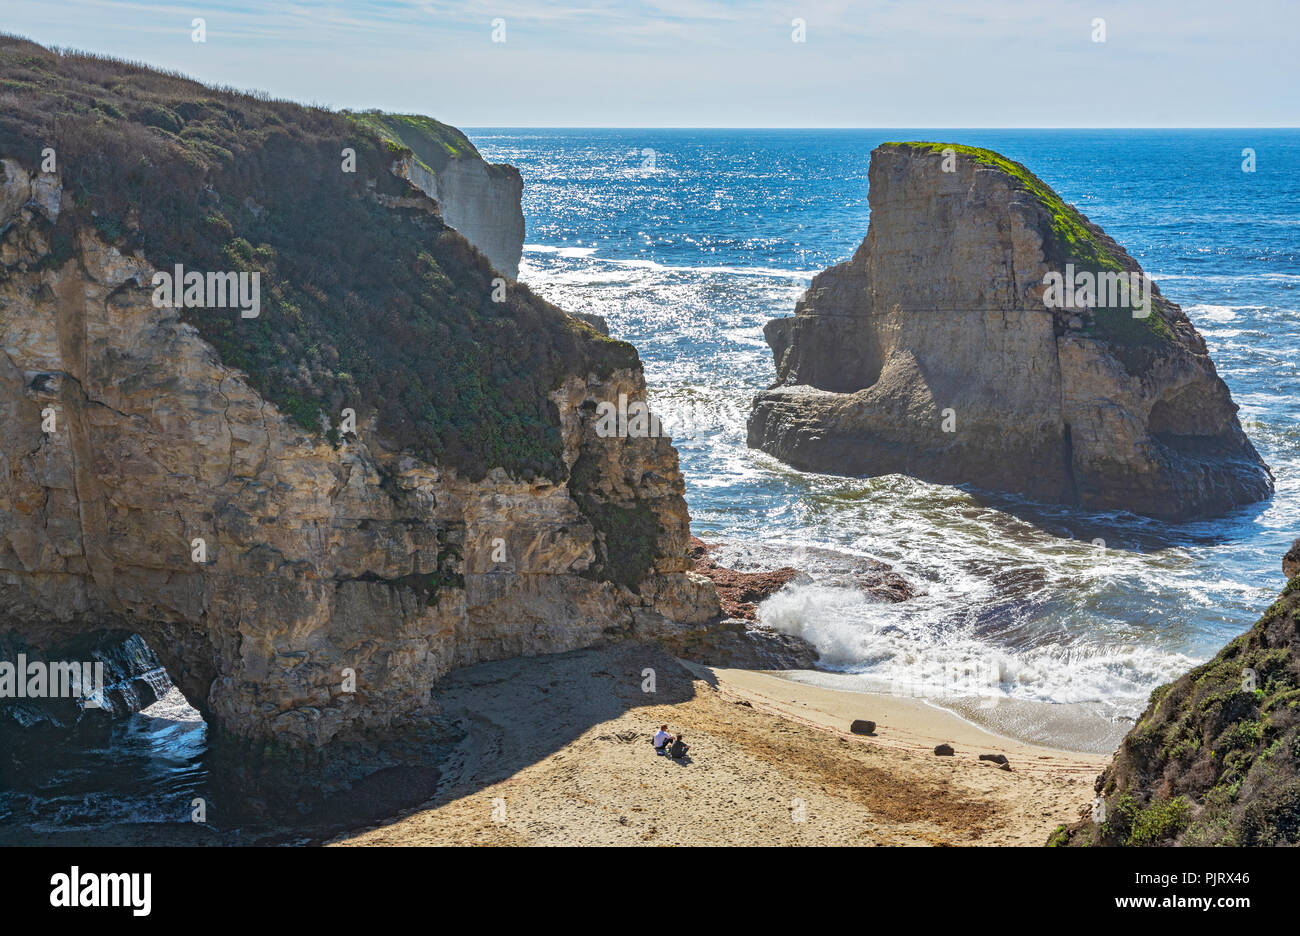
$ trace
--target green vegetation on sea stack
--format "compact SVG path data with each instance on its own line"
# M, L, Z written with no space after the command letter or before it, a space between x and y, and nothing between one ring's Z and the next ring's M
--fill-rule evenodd
M1063 268L1066 263L1073 263L1076 269L1094 273L1135 271L1138 267L1115 243L1073 206L1064 201L1054 190L1023 165L989 149L961 144L920 141L885 142L882 146L906 147L942 154L946 149L1004 173L1041 205L1050 220L1050 236L1043 237L1049 263ZM1172 334L1155 300L1148 318L1134 318L1130 308L1099 308L1095 310L1095 336L1123 344L1149 344L1171 338Z
M338 113L201 84L180 76L93 55L55 52L19 38L0 36L0 155L35 170L46 147L54 149L64 188L63 211L48 232L51 264L61 266L75 257L77 231L91 228L124 251L137 251L159 269L260 272L263 310L257 319L241 319L235 310L180 309L229 365L242 369L256 389L309 431L320 432L322 414L336 424L344 407L377 417L380 433L390 443L476 480L498 465L517 475L565 478L558 414L547 395L566 377L640 366L633 347L604 337L514 283L505 302L491 302L493 270L480 253L423 206L390 208L381 199L419 194L390 172L396 153L417 147L423 161L480 157L460 132L424 118ZM343 148L356 152L356 172L342 171Z

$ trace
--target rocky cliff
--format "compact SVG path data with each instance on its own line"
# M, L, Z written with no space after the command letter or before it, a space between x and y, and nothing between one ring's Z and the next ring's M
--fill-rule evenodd
M1050 845L1300 845L1300 641L1300 578L1289 561L1285 563L1290 580L1279 599L1250 631L1229 643L1214 659L1153 692L1148 708L1121 744L1113 762L1096 781L1097 800L1088 819L1055 831Z
M855 475L902 473L939 483L963 483L1047 501L1134 512L1174 520L1217 513L1270 496L1273 479L1238 424L1235 406L1200 337L1178 306L1161 295L1124 250L1022 166L987 150L948 144L895 143L874 150L869 171L870 222L866 238L851 259L816 276L792 317L772 320L764 330L775 357L777 381L756 398L748 427L749 443L801 469ZM1069 288L1057 290L1051 274L1070 279ZM1122 296L1120 283L1137 287Z
M397 171L439 204L442 219L486 255L494 268L511 278L516 279L526 229L521 203L523 184L518 168L505 164L488 164L461 131L425 116L368 112L350 115L359 126L375 132L391 144L398 158Z
M394 149L340 115L210 88L140 67L0 38L0 73L6 89L0 133L0 629L38 650L108 629L141 635L218 737L265 750L315 749L337 742L365 745L428 728L433 687L449 669L482 660L571 649L605 639L670 631L719 614L713 585L688 571L688 519L675 451L667 438L602 438L595 427L599 403L646 396L636 350L601 336L518 286L494 300L494 269L444 222L430 197L393 173ZM156 276L181 262L189 270L258 273L262 306L255 317L210 302L177 306L160 302ZM344 171L340 152L356 149L356 172Z

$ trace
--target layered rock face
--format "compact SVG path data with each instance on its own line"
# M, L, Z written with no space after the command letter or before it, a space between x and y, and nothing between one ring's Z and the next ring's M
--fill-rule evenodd
M1050 844L1137 846L1164 845L1300 845L1300 617L1300 579L1289 560L1284 565L1290 580L1279 599L1251 630L1231 642L1210 661L1153 692L1149 707L1121 744L1113 762L1096 781L1097 800L1089 818L1055 832Z
M423 116L369 113L356 116L356 120L377 130L387 138L410 151L400 157L394 170L438 203L443 220L487 256L495 269L516 280L526 230L521 201L523 184L519 169L508 164L488 164L461 131Z
M518 169L505 164L489 164L481 159L459 159L450 161L442 170L429 174L416 164L408 177L423 191L439 203L443 219L483 252L497 269L512 279L517 279L524 235L524 220L521 204L523 181Z
M89 631L119 630L144 636L174 681L220 736L308 749L340 741L364 742L429 724L432 687L451 668L506 656L563 651L613 637L652 635L715 617L720 609L711 583L687 570L688 519L675 451L667 438L600 438L595 431L597 403L646 395L640 368L570 374L552 393L568 479L524 478L497 468L475 481L386 445L371 419L335 443L285 417L174 310L151 301L154 267L142 256L106 242L95 228L81 227L55 250L53 227L68 204L57 177L5 158L0 189L0 440L0 631L13 631L31 646L50 647Z
M1121 509L1172 520L1217 513L1270 496L1273 479L1241 429L1229 394L1195 329L1178 307L1153 288L1146 318L1117 303L1090 303L1082 291L1061 304L1048 291L1048 274L1073 275L1075 271L1141 277L1136 261L1023 167L986 150L937 144L884 144L873 152L869 175L871 216L866 238L851 260L818 274L790 317L770 321L764 330L776 360L776 384L756 398L748 427L749 443L801 469L852 475L904 474L1098 509Z

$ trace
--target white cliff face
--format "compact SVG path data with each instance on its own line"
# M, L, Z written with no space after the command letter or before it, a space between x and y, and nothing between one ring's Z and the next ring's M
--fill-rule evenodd
M568 466L585 456L594 467L589 504L648 507L657 522L653 569L636 591L594 575L607 536L584 513L566 484L517 481L498 469L476 484L385 446L365 425L337 447L305 433L259 395L173 310L151 304L151 265L79 230L71 258L53 258L45 234L59 204L58 183L6 161L0 195L0 343L0 625L37 642L110 626L142 634L177 684L216 729L234 737L311 747L421 725L430 716L432 687L452 667L508 656L568 650L613 636L651 634L719 613L712 584L687 571L688 520L675 453L667 439L597 439L593 404L624 394L645 399L640 372L616 372L607 380L574 374L555 391ZM194 561L200 538L207 556Z
M852 259L818 275L790 318L772 320L764 330L776 360L777 383L756 398L749 424L749 442L801 469L853 474L902 473L941 483L960 483L1101 509L1124 509L1170 519L1217 513L1270 496L1272 480L1238 423L1227 387L1218 377L1203 342L1177 306L1157 295L1166 331L1162 339L1128 346L1102 334L1087 310L1052 310L1044 304L1044 275L1060 268L1070 249L1055 238L1049 210L1011 174L962 154L947 173L941 155L926 148L886 144L873 153L870 174L871 217L867 237ZM1097 228L1090 231L1131 272L1138 265Z
M438 203L444 221L459 232L485 255L496 269L513 280L517 278L525 232L525 223L521 205L523 181L517 168L503 164L489 164L478 158L449 159L443 168L431 171L410 155L395 163L394 170Z

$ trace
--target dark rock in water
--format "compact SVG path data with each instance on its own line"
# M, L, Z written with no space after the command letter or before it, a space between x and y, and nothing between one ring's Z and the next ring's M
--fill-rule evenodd
M800 576L801 570L788 566L761 572L745 572L718 565L709 554L723 544L707 543L692 535L688 554L693 562L693 571L712 580L716 587L724 616L752 620L757 619L757 605ZM819 564L827 566L827 574L818 578L820 584L857 588L880 600L898 602L914 597L917 593L909 582L883 562L862 557L850 556L817 547L801 547L801 554L819 559Z
M818 571L816 578L817 583L836 587L855 588L868 594L877 600L899 602L915 597L919 593L909 581L894 571L892 567L881 561L822 547L810 546L800 546L797 553L800 557L816 564Z
M1147 709L1121 744L1112 762L1099 777L1095 787L1099 797L1091 819L1058 828L1048 841L1050 845L1188 846L1300 845L1300 652L1300 579L1297 575L1252 629L1229 643L1213 659L1153 692Z
M714 544L707 544L693 535L689 542L689 556L693 562L693 571L712 580L716 588L724 617L752 621L756 619L757 604L782 588L799 575L799 571L791 567L784 567L771 571L748 573L720 566L708 556L710 550L718 547Z
M0 634L0 732L36 728L69 729L83 724L106 723L144 709L166 694L172 685L157 657L139 636L123 631L94 631L42 648L36 648L13 633ZM20 681L24 689L39 685L40 697L16 693ZM39 684L30 681L39 672L43 675Z
M858 719L853 721L850 727L850 731L855 734L871 735L875 733L876 724L874 721Z
M1177 305L1163 296L1124 249L1021 165L988 150L947 144L887 143L873 151L869 172L870 221L867 236L853 258L817 275L792 316L773 320L763 330L775 357L777 383L756 397L748 425L748 442L799 469L857 476L900 473L938 483L960 484L1100 510L1122 509L1172 520L1215 514L1271 496L1273 478L1240 426L1230 394L1195 328Z
M992 762L1001 765L1008 765L1008 759L1005 755L998 753L1000 754L983 754L979 755L979 760Z
M937 756L953 756L955 753L954 748L950 745L945 743L941 743L934 748L934 754Z
M1300 539L1296 539L1289 551L1284 556L1282 565L1284 574L1289 580L1300 573Z

